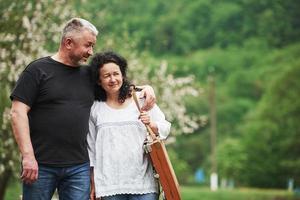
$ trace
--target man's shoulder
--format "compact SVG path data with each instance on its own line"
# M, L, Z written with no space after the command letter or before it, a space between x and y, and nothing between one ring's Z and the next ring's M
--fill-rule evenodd
M28 64L30 65L34 65L43 63L47 63L51 62L50 56L45 56L47 57L42 57L35 60Z
M26 66L25 71L30 71L35 70L41 68L42 68L50 63L51 61L48 55L47 57L43 57L35 60L30 63Z

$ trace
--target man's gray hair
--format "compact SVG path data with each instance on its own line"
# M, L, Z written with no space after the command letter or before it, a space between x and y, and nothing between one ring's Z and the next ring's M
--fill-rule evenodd
M68 21L63 29L62 34L62 39L63 39L70 34L76 33L80 33L81 31L86 30L90 31L92 33L97 36L98 35L98 31L96 27L93 24L86 20L81 18L72 18L72 19Z

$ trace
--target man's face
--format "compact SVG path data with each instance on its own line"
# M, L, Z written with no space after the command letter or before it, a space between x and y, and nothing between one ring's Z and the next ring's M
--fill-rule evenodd
M84 30L81 35L73 37L72 38L72 47L70 53L70 58L74 65L79 65L85 63L92 54L93 56L93 48L96 42L96 35L87 30Z

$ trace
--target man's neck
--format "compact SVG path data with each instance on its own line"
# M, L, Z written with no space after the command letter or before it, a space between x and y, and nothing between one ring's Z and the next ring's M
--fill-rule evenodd
M70 58L59 51L57 53L50 57L56 61L69 66L74 67L78 67L78 64L73 63L71 59Z

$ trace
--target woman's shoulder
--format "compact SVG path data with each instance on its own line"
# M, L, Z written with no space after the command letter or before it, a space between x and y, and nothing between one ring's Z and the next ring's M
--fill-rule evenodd
M103 106L104 102L95 100L93 103L93 104L90 111L90 118L91 120L96 122L99 116L101 116L101 112L103 112L103 108L104 108Z
M99 111L99 109L100 109L104 106L104 102L102 101L95 100L93 103L92 107L91 108L91 113L95 111Z

